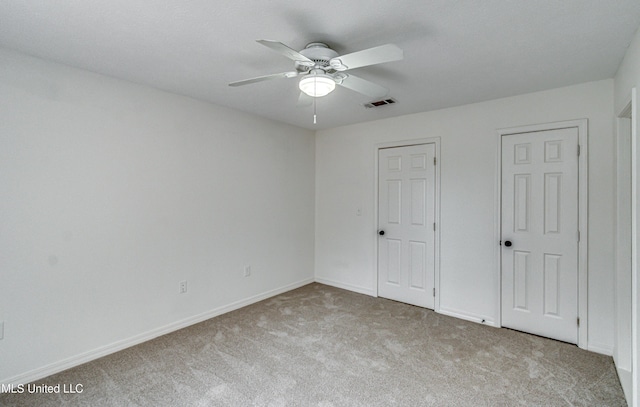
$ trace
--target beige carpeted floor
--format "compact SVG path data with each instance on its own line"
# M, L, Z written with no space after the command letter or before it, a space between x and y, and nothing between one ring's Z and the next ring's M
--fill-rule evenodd
M417 307L354 293L318 284L312 284L159 338L41 380L35 384L83 384L82 394L43 395L39 394L0 394L0 405L7 406L401 406L626 406L611 358L579 349L575 346L506 329L497 329L445 316Z

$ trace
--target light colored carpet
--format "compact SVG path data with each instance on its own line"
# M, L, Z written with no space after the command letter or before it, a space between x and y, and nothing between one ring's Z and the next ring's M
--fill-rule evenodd
M83 384L84 393L60 395L24 394L0 394L0 406L372 406L626 406L611 358L579 349L575 346L506 329L497 329L441 315L428 310L379 298L374 298L318 284L312 284L170 334L41 380L37 384Z

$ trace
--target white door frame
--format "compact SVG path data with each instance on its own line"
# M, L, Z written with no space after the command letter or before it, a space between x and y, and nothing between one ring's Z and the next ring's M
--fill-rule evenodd
M634 176L632 159L634 142L633 127L635 100L635 87L626 99L627 103L616 117L616 191L615 195L616 203L615 263L616 299L614 331L614 346L613 357L620 381L629 405L634 405L634 396L635 390L633 385L636 381L633 372L637 370L634 366L634 352L633 348L634 340L633 296L637 296L637 290L634 290L634 267L636 255L634 253L634 244L636 240L634 230L635 218L633 207L634 197L633 192ZM618 291L622 286L617 278L622 276L620 269L629 265L630 285L630 292L631 296L628 310L628 315L631 326L629 341L631 354L627 355L618 348L621 344L625 345L624 339L620 340L620 333L619 318L626 315L620 309L620 295ZM624 177L623 172L629 176L628 180L630 188L629 211L630 219L623 218L619 211L621 207L620 200L621 196L620 183L620 177ZM630 149L627 153L629 160L628 167L621 168L620 163L620 154L624 151L620 146L623 135L629 135ZM631 227L630 236L625 237L621 235L620 227L628 221ZM621 240L629 239L629 252L620 252ZM627 255L631 256L630 265L628 261Z
M640 405L640 291L640 280L638 277L638 258L640 251L640 205L638 201L640 186L640 170L638 161L640 156L639 128L638 123L640 112L640 106L638 102L637 90L634 86L631 90L630 102L632 111L631 116L631 175L632 191L631 195L632 201L631 207L632 211L631 217L632 223L632 328L632 406L636 407Z
M378 298L378 237L377 233L378 227L378 192L379 164L379 150L386 148L400 147L424 144L434 144L436 161L435 170L435 207L434 220L436 224L436 229L434 239L434 285L436 294L434 301L434 310L439 312L440 306L440 206L440 137L425 138L378 143L374 147L374 203L372 237L372 244L374 248L374 255L375 273L373 273L373 279L374 295Z
M496 325L502 328L502 319L501 310L502 306L501 275L501 217L502 209L501 205L502 163L502 137L507 135L570 128L578 128L578 141L580 148L580 154L578 162L578 187L579 191L578 202L578 221L580 236L578 248L578 315L580 322L578 329L578 346L587 350L588 314L588 256L588 124L588 119L575 120L507 128L497 130L497 141L495 195L494 231L495 249L494 253L495 285L498 296L496 314Z

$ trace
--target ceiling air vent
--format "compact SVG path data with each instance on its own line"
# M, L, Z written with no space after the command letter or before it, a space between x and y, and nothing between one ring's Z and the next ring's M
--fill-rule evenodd
M388 99L381 100L367 103L363 105L367 108L373 108L385 106L390 104L394 104L398 102L396 100L392 98L388 98Z

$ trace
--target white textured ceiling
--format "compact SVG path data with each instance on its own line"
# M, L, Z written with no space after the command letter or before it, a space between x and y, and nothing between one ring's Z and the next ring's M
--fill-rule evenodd
M640 1L636 0L347 0L301 1L279 0L6 0L0 3L0 46L70 65L242 110L272 119L311 129L319 129L453 106L613 77L640 22ZM349 71L356 75L388 87L398 104L376 109L364 109L368 98L343 88L317 100L318 124L312 124L312 107L296 107L298 92L296 79L281 79L234 88L226 86L231 81L292 70L293 62L257 43L256 39L278 40L295 49L302 49L308 42L323 41L342 54L393 42L404 50L404 60Z

